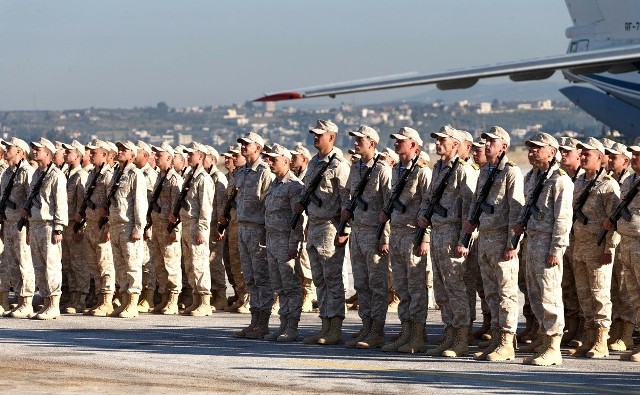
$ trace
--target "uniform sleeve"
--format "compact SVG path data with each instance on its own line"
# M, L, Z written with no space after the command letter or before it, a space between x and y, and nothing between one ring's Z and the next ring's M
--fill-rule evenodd
M620 202L620 186L615 180L611 179L607 181L605 189L602 197L607 215L611 215ZM606 240L606 247L609 253L613 256L615 255L614 236L617 232L608 232Z
M430 187L432 177L432 173L431 169L425 167L420 169L418 184L418 192L422 198L426 192ZM430 230L426 230L424 234L422 241L424 243L430 243Z
M212 178L208 176L203 176L198 184L198 193L200 201L200 210L198 214L198 227L199 235L208 240L210 223L213 210L212 204L214 196L214 190Z
M569 236L572 223L573 209L572 202L574 185L567 175L559 177L559 182L556 183L553 197L554 199L554 220L550 250L549 255L555 256L561 259L564 251L569 243Z
M56 176L52 190L54 192L55 206L53 212L54 231L62 231L64 226L68 225L68 206L66 186L66 179L63 173L59 172Z
M349 180L350 168L346 162L342 161L336 168L336 176L333 180L338 184L336 185L339 195L340 200L341 198L340 206L343 207L345 202L349 201L350 191L347 186L348 180Z
M386 197L391 189L391 168L385 165L380 169L379 173L379 181L380 193L383 199L382 200ZM388 221L385 225L384 231L379 243L382 244L389 244L390 236L390 222Z
M217 223L217 218L223 214L225 202L226 191L228 184L227 178L221 173L218 173L217 176L218 181L215 187L215 198L216 206L213 212L216 216L216 218L211 220Z
M347 180L346 187L348 192L349 192L343 200L342 198L342 209L345 210L349 208L351 204L351 199L352 199L355 192L354 178L356 173L353 166L351 166Z
M471 167L463 168L462 176L460 182L461 206L461 220L465 221L469 214L470 207L473 202L474 193L478 177L477 176L478 172ZM459 237L461 238L466 233L461 229Z
M85 197L86 193L86 187L88 180L88 173L82 170L79 174L78 182L76 186L76 203L75 207L79 209ZM71 213L72 216L75 213Z
M145 178L141 171L134 172L135 179L133 185L133 190L132 190L134 202L134 208L133 212L134 226L133 232L141 235L146 224L146 214L148 207L148 200L147 191L148 193L147 183Z
M513 227L517 224L524 202L524 186L523 177L519 169L512 167L511 170L507 176L507 195L509 211L508 218L508 236L505 248L510 249L512 248L511 241L515 234Z
M304 240L304 227L303 229L304 221L298 221L295 229L291 230L289 238L289 250L299 250L301 244ZM290 182L291 185L289 189L289 199L291 208L292 216L293 214L295 205L297 204L299 198L302 193L304 188L303 184L296 182Z
M166 215L171 215L178 202L182 189L182 179L176 176L173 176L170 181L170 212ZM182 225L173 228L173 232L178 232Z

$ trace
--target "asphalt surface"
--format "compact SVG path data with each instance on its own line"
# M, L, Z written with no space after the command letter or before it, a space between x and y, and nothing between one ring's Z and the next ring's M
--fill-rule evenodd
M563 366L545 368L522 365L523 354L519 354L514 362L476 362L470 357L452 359L427 357L425 353L410 355L372 350L347 349L343 346L304 345L300 340L292 344L233 338L233 332L247 324L250 316L231 313L216 313L204 318L144 314L136 319L103 318L68 315L53 321L24 320L0 318L0 391L4 393L145 393L360 393L497 393L640 393L640 364L620 361L618 352L603 360L579 359L565 356ZM439 311L430 309L428 327L429 343L433 343L442 332ZM301 336L312 334L320 324L316 314L304 314L300 326ZM357 329L360 322L356 312L349 311L344 324L344 338ZM399 330L397 316L388 314L387 337ZM271 327L278 326L278 318L272 315Z

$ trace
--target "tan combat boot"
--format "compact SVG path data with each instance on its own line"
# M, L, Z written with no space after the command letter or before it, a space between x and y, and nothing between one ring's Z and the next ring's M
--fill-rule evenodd
M318 344L318 340L326 335L329 331L331 326L331 322L329 318L324 317L320 317L321 319L321 328L319 332L314 335L304 338L303 341L304 344Z
M383 351L397 352L399 347L400 347L407 343L411 339L412 327L412 321L401 321L401 329L396 340L389 344L384 345L382 348Z
M393 313L397 313L400 300L395 291L390 291L389 294L388 312Z
M634 344L633 335L634 326L635 326L632 322L624 321L623 322L621 333L618 339L614 342L609 345L609 349L613 351L624 351L633 349Z
M491 326L491 315L484 312L483 316L483 320L482 324L477 330L473 332L473 337L477 339L483 339L483 335L484 335L490 332ZM491 340L489 339L491 338L487 339L485 340Z
M539 354L537 356L525 359L524 363L539 366L543 366L562 365L562 356L560 346L562 335L556 335L550 336L548 335L544 335L546 340L546 348Z
M474 353L473 358L475 360L486 360L487 356L491 353L498 347L501 342L501 332L499 328L492 327L491 332L491 339L484 349L483 351ZM479 346L482 348L482 342Z
M244 314L251 314L250 299L251 298L250 294L246 294L243 298L239 298L237 302L236 301L237 306L235 310L237 313Z
M607 342L608 338L609 328L599 327L595 329L596 331L596 339L594 344L591 349L587 352L586 356L589 358L605 358L609 356L609 350Z
M566 346L571 342L578 332L579 326L579 319L576 315L571 317L566 317L565 320L564 334L562 335L561 345Z
M115 308L111 314L108 315L111 317L119 317L120 313L125 310L125 309L129 303L129 296L127 292L125 291L120 291L118 296L118 300L120 304L117 308ZM136 309L137 311L137 306Z
M274 302L271 309L271 314L274 315L278 315L279 310L280 306L279 299L279 295L276 294L274 297Z
M4 314L6 312L10 311L10 306L8 301L9 297L9 293L8 291L6 292L0 292L0 314Z
M588 351L594 346L596 338L597 329L588 327L589 328L585 328L585 338L581 345L574 349L568 350L567 355L577 357L586 357Z
M179 294L177 293L169 292L167 302L165 306L161 311L161 314L166 315L175 315L179 314L178 301Z
M274 332L264 336L264 340L272 341L276 341L280 335L284 333L287 327L288 323L288 319L284 316L280 316L280 325L278 329Z
M535 316L531 315L526 318L526 326L524 330L518 335L517 339L519 343L523 343L528 344L532 343L538 335L539 328L539 324Z
M436 347L428 350L426 354L429 356L442 356L443 352L451 347L455 340L455 329L452 325L447 325L444 330L444 337L440 341Z
M259 313L257 309L252 309L251 312L251 320L250 324L246 327L240 330L235 332L234 335L236 337L245 338L247 333L253 330L256 326L258 322L258 319Z
M83 312L86 308L86 294L81 293L77 292L64 310L64 314L74 314Z
M607 344L611 344L614 343L619 340L622 334L622 329L624 321L618 318L613 320L611 325L609 329L609 339L607 340Z
M361 341L357 342L355 346L360 349L370 349L379 348L384 345L384 329L385 321L373 320L372 322L371 329L367 337Z
M626 352L620 355L620 360L627 361L636 362L640 362L640 346L639 346L632 350L633 351Z
M60 295L53 295L48 297L47 307L42 313L38 313L35 317L35 319L42 320L47 320L60 318L60 307L59 309L60 301Z
M367 337L371 331L372 327L373 320L370 318L362 318L362 326L361 331L357 332L358 336L349 341L345 342L345 347L350 348L354 348L358 342L362 341L367 338Z
M29 296L30 297L20 297L20 302L18 306L10 313L10 316L14 318L29 318L34 315L33 307L32 303L33 297Z
M588 331L587 324L584 317L579 317L578 329L573 339L569 340L568 346L575 348L580 347L583 343L587 341L589 336Z
M519 351L522 352L527 352L539 353L543 351L543 350L547 348L546 340L546 334L537 333L534 339L531 343L520 346Z
M100 293L99 303L94 309L90 310L90 315L104 317L108 316L113 313L114 310L112 300L113 302L113 293Z
M148 288L144 288L139 298L137 305L138 312L143 313L147 313L151 311L155 306L153 300L154 290Z
M411 337L410 340L406 343L398 348L397 352L408 353L415 353L424 352L425 347L424 334L425 322L412 321Z
M75 308L79 294L78 292L70 292L66 302L63 306L62 311L66 314L73 314L77 313ZM73 312L67 312L68 309Z
M35 312L27 318L33 319L39 314L43 313L49 306L51 301L49 297L44 297L43 300L43 302L38 311Z
M165 291L161 296L161 301L160 303L155 305L151 312L154 314L161 314L163 310L166 306L169 299L169 295L170 291Z
M200 299L201 295L193 292L192 297L192 304L185 309L182 313L182 315L188 315L200 305Z
M212 314L212 307L210 304L211 295L207 294L202 294L197 298L199 302L198 306L189 313L191 316L198 317L203 317L208 316Z
M251 331L247 332L245 338L252 339L261 339L270 333L269 327L268 325L271 314L271 310L260 310L258 316L258 320L256 326Z
M503 361L515 359L514 338L515 334L505 331L501 331L500 338L500 342L493 352L489 353L486 358L487 361Z
M338 344L342 342L342 323L344 318L339 316L335 316L330 318L330 328L328 332L323 336L318 339L317 343L323 345L334 345Z
M212 305L215 309L215 312L222 312L228 307L227 300L225 293L225 290L217 290L213 292Z
M277 339L278 342L291 342L295 341L298 337L298 328L299 318L288 318L287 322L287 326L285 330Z
M118 314L118 318L134 318L138 317L139 313L139 309L138 309L140 294L132 293L133 294L128 294L126 307Z
M441 355L445 357L457 357L466 356L469 352L469 343L468 339L469 327L465 325L459 328L455 328L454 340L451 346L447 349L443 351Z

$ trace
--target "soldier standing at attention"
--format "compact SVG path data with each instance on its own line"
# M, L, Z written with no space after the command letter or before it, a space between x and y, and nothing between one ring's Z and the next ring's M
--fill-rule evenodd
M494 125L488 133L483 133L481 137L486 140L485 149L487 164L481 168L473 202L469 210L469 216L463 225L464 232L470 235L478 228L478 258L487 302L491 310L492 322L492 343L481 353L474 355L475 359L494 361L512 360L516 356L513 342L518 323L518 264L517 250L510 244L514 234L511 229L516 223L524 202L523 185L523 178L519 168L505 156L500 160L501 155L509 150L510 136L503 128ZM485 200L478 202L478 196L489 180L489 176L494 170L498 172ZM471 223L471 215L478 204L491 205L493 210L482 211L478 223ZM457 249L460 254L467 255L468 251L460 242Z
M6 264L2 255L4 248L4 243L0 237L0 316L6 312L10 311L9 298L9 291L12 286L17 289L20 282L19 276L19 272L17 267ZM2 176L9 167L5 159L6 147L3 140L0 137L0 181ZM3 188L0 193L5 189Z

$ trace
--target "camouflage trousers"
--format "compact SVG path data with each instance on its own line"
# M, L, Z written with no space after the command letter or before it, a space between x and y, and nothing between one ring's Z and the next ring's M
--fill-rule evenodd
M477 294L480 299L481 305L481 310L483 315L490 314L490 311L485 299L483 286L478 259L478 248L476 239L472 239L468 254L464 262L465 268L464 280L466 285L468 304L469 302L470 324L476 320L476 314Z
M565 315L565 319L573 318L576 319L580 316L584 316L581 310L576 287L574 271L573 270L573 245L575 242L572 236L570 238L570 243L565 252L563 259L562 297L563 301Z
M458 328L469 325L470 321L470 309L466 286L464 279L465 272L464 257L457 257L456 248L460 233L460 224L442 224L432 228L430 248L433 265L433 283L435 300L440 307L442 319L445 326L452 326Z
M21 289L22 283L19 268L14 258L4 254L4 243L0 238L0 292L9 292L12 286L17 293Z
M552 267L548 266L546 261L551 245L552 234L548 233L527 232L526 276L527 288L532 311L540 324L540 332L551 336L564 334L564 309L562 301L562 274L563 268L562 264Z
M629 303L632 307L632 311L620 317L626 321L636 323L640 322L640 237L631 237L622 235L622 239L617 248L618 258L624 269L624 296L628 299Z
M57 296L61 295L62 277L62 248L61 243L52 243L53 231L53 224L42 221L30 221L30 244L31 252L37 285L42 296Z
M239 223L239 244L241 264L245 282L250 294L250 308L262 311L270 310L274 302L274 292L271 286L271 282L269 272L269 265L267 261L266 240L266 233L264 225L256 224L247 224Z
M610 293L612 270L612 264L600 264L599 259L605 250L605 246L597 246L595 234L590 237L582 237L580 240L576 239L574 243L573 260L573 269L579 301L587 324L593 327L600 327L609 328L611 324L611 302Z
M392 264L394 286L400 301L398 308L398 316L401 321L426 322L428 301L426 280L426 259L415 254L414 240L417 229L408 228L392 227L390 235L389 253Z
M142 267L144 252L142 239L132 242L131 237L133 230L133 224L122 224L110 225L110 236L117 283L120 287L120 292L126 292L130 294L140 294L142 289Z
M612 308L612 320L619 319L629 322L635 322L635 315L633 306L631 303L625 282L624 268L619 246L616 250L615 257L612 268L611 296Z
M26 240L26 226L22 231L18 231L17 226L17 221L5 220L3 227L4 248L3 259L3 264L9 264L10 272L12 267L17 267L19 270L22 284L19 290L20 297L30 297L34 295L36 289L34 267L31 254L31 249Z
M199 245L195 239L200 235L198 218L185 218L182 222L181 247L184 263L186 276L194 294L207 295L211 295L211 279L209 269L208 260L210 251L208 241L209 237L208 233L204 235L205 241Z
M240 258L239 243L239 231L237 222L232 221L226 229L225 234L229 247L229 261L230 271L233 277L235 285L235 291L239 296L245 295L249 292L245 281Z
M313 281L316 287L319 315L323 318L344 317L346 313L345 306L345 285L342 277L346 246L335 247L334 241L337 230L337 223L330 221L320 220L310 221L308 231L307 250L311 265Z
M358 294L358 314L362 319L369 318L379 321L385 321L388 307L387 270L388 263L386 257L382 257L379 252L379 242L376 237L376 228L354 227L351 232L350 239L350 253L354 286Z
M179 294L182 288L181 253L180 233L171 232L171 235L167 230L169 222L158 218L154 222L152 229L150 240L147 242L151 256L154 257L153 261L155 268L155 272L158 284L158 289L159 293L163 294L167 292ZM171 239L176 236L176 240Z
M62 262L63 272L66 267L69 291L87 294L89 290L90 276L89 267L86 258L86 252L88 248L86 238L82 232L75 234L73 230L74 221L70 221L70 225L64 228L62 244Z
M523 293L524 297L524 304L522 310L524 316L528 318L530 317L534 317L534 313L532 311L530 300L530 296L528 291L527 282L527 266L526 262L527 254L528 237L522 237L519 245L518 258L519 263L518 278L518 286L519 290Z
M155 290L156 286L156 278L155 263L158 261L159 257L153 255L152 251L150 249L148 241L144 240L142 244L143 244L143 252L142 275L142 288L147 289Z
M510 260L504 260L503 255L507 240L507 229L503 231L487 232L482 230L478 237L478 250L479 264L483 282L486 300L491 312L492 326L506 332L515 333L518 325L518 272L519 264L517 256Z
M310 262L306 246L306 242L303 242L299 251L299 255L296 261L296 271L303 288L303 295L311 294L313 299L316 299L316 289L312 279L311 265Z
M275 232L267 231L266 238L266 247L271 286L274 293L278 294L279 298L279 308L278 315L282 317L299 320L301 316L302 304L302 289L299 278L295 270L295 259L289 259L289 232Z
M88 264L90 274L94 279L96 292L103 293L115 293L115 269L113 256L113 252L110 241L104 241L104 231L98 227L98 222L88 221L84 231L84 235L87 242L87 253L86 260Z
M210 251L209 260L209 268L211 280L211 291L219 291L226 295L226 289L225 268L223 260L224 254L224 241L222 240L218 241L214 239L214 234L213 227L210 236L209 247ZM211 226L217 226L215 222Z

